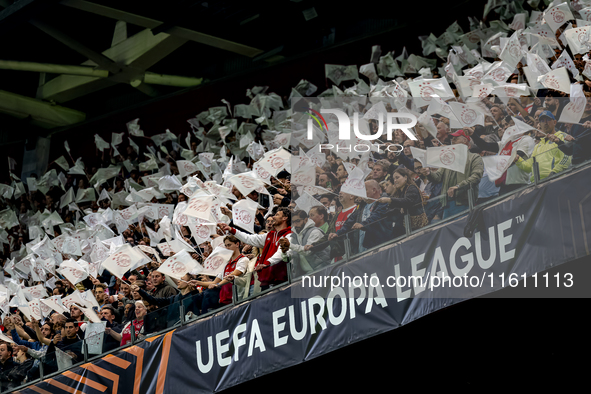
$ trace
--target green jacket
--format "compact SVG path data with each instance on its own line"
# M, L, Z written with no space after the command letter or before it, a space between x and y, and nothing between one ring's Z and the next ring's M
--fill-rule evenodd
M442 183L441 199L441 203L444 208L447 204L448 197L447 192L450 187L459 186L454 195L453 199L457 205L468 205L468 193L471 184L474 192L473 197L475 202L478 195L479 184L484 172L484 166L483 161L480 155L474 153L468 152L468 157L466 163L465 169L463 174L458 172L443 168L439 168L436 172L432 173L428 176L429 180L436 183Z

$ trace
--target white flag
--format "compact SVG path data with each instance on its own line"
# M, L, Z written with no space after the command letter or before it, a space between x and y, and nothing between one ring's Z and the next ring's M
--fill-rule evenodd
M97 134L95 134L95 142L97 149L101 151L102 152L105 150L103 149L108 149L110 148L110 144L109 144Z
M588 52L591 48L590 35L591 30L591 26L585 26L567 30L563 33L573 54L584 54Z
M291 171L290 162L291 154L287 151L282 148L272 152L268 152L259 162L260 166L268 172L273 176L275 176L284 169L289 172Z
M193 221L189 221L189 226L192 235L195 239L198 245L204 243L202 242L210 241L211 234L215 233L215 229L216 225L215 223L209 223L208 221L201 219L197 218Z
M482 83L490 83L494 85L504 84L513 72L514 68L504 62L495 62L488 71L482 78Z
M112 133L111 145L116 146L120 144L123 140L124 133Z
M55 299L53 297L45 299L42 299L39 301L55 311L60 314L62 314L65 312L69 312L69 311L61 302L61 296L59 297L60 301L59 302Z
M189 201L186 209L182 213L188 216L204 219L210 222L215 222L213 217L211 211L215 198L214 196L204 196L200 196L192 197Z
M342 186L340 191L350 194L364 198L367 198L366 190L365 185L364 178L364 174L362 170L356 167L348 176L345 182Z
M489 180L494 182L495 180L499 179L512 163L512 155L496 155L492 156L483 156L484 169L489 178Z
M240 192L244 196L246 196L252 192L260 187L265 187L264 182L257 178L256 175L251 172L235 175L228 179L228 182L232 183Z
M138 124L139 118L131 121L126 124L129 134L140 137L144 136L143 130L141 130L139 125Z
M81 298L81 293L78 291L73 291L75 292L68 296L61 299L61 301L64 307L69 311L71 306L71 305L76 304L81 306L85 305L85 301Z
M94 188L90 188L86 189L78 189L75 200L76 203L88 202L95 201L96 197Z
M463 104L456 102L452 102L449 104L454 114L462 127L471 127L476 125L480 125L484 126L484 114L472 108L468 105Z
M56 271L64 276L74 285L84 280L88 277L88 273L74 260L70 259L65 261L60 264L60 268Z
M57 160L56 158L55 163L59 165L61 167L66 171L70 168L68 163L64 156L62 154Z
M247 198L234 203L232 207L232 216L234 225L239 227L249 232L250 233L254 233L254 225L258 203L257 203Z
M545 87L551 89L557 90L570 94L570 79L567 71L565 67L560 67L542 76L538 77L538 81Z
M563 109L560 117L558 121L560 123L566 123L575 124L579 123L583 115L585 109L586 103L586 99L582 91L582 85L578 84L572 84L571 87L570 101Z
M194 163L190 161L186 160L178 160L180 161L176 161L177 167L181 178L184 178L189 175L197 171L198 171L198 166Z
M570 71L573 76L576 77L580 74L578 70L574 64L570 56L566 50L564 50L561 54L559 58L553 63L551 67L552 69L556 69L560 67L564 67L569 71Z
M221 246L217 246L214 250L211 255L207 258L203 264L203 271L200 273L204 275L215 276L218 274L223 272L225 266L229 261L233 254L233 251L229 250Z
M187 250L183 250L177 253L173 256L164 261L157 271L176 279L179 280L186 274L194 271L198 274L204 268L197 261L193 259Z
M307 213L309 213L310 209L315 206L323 206L322 204L311 195L307 192L303 192L297 200L295 200L296 205L298 209L303 211Z
M43 318L43 315L41 311L41 308L39 299L35 299L31 301L28 304L30 315L39 321Z
M466 145L462 144L456 144L448 146L427 148L426 159L428 166L433 166L445 168L462 173L464 173L468 154L468 149Z
M575 19L573 15L570 10L568 3L565 2L548 9L544 12L543 17L546 22L554 32L565 23L570 20L574 20Z
M62 245L62 252L65 254L71 255L82 256L82 254L79 240L73 237L66 237Z
M15 213L12 209L8 208L7 209L0 211L0 227L6 228L7 229L11 229L11 228L19 225L19 222L17 217Z
M499 58L509 66L509 68L515 69L517 65L525 54L522 48L519 39L520 34L521 36L521 30L518 30L512 35L501 52Z
M449 84L445 78L440 78L438 79L425 79L409 82L408 85L411 91L412 96L416 99L416 103L418 107L429 105L433 99L434 96L444 98L451 98L455 97Z
M107 270L117 277L121 279L127 271L134 269L134 268L148 263L151 260L138 250L132 247L128 244L124 244L116 249L116 252L109 256L102 264L102 268Z

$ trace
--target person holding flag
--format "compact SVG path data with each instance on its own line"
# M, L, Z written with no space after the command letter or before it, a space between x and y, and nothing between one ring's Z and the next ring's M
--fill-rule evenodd
M237 276L240 276L246 272L249 261L249 259L241 253L241 244L238 238L232 235L227 235L224 240L224 244L225 248L233 252L229 260L222 271L218 273L213 281L191 280L190 284L195 287L200 286L206 290L201 293L202 297L197 299L198 308L202 313L206 313L211 310L214 310L224 305L229 305L232 301L232 283Z
M291 252L283 245L279 251L281 245L287 243L283 240L291 241L291 213L288 208L279 207L273 217L274 221L274 230L266 234L250 235L235 229L224 223L218 223L218 227L224 232L229 232L239 240L249 245L263 249L255 266L255 271L259 272L258 277L261 283L261 288L264 290L272 286L285 282L287 279L287 264L282 255L283 248L287 259L291 258Z
M467 209L469 199L468 194L471 187L475 198L478 194L478 186L484 172L484 165L481 156L474 153L468 152L468 155L463 173L446 168L441 168L433 174L428 166L425 171L429 180L433 182L442 182L442 206L444 206L443 219L459 213ZM470 138L463 130L459 130L452 134L452 144L463 144L469 148Z
M539 175L540 179L544 179L549 176L554 175L568 168L571 162L571 156L567 155L559 149L556 140L565 141L567 134L556 130L555 127L557 122L552 112L547 110L540 113L538 117L541 129L536 134L543 136L538 144L536 144L530 157L524 160L522 156L516 161L516 165L524 171L531 173L533 170L534 157L539 167ZM532 172L531 181L535 176Z

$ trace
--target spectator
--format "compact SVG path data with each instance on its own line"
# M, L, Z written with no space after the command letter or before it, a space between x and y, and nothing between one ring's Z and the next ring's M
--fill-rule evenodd
M152 291L153 297L158 298L164 298L171 297L177 294L177 292L172 286L168 285L165 281L165 275L162 273L157 271L153 271L151 275L151 282L154 287Z
M110 305L105 305L101 310L101 320L106 321L106 328L109 328L112 332L120 333L123 328L120 324L116 323L115 318L115 309ZM103 347L102 351L107 352L116 348L120 346L120 342L110 335L106 335L103 339Z
M315 244L324 237L325 232L321 230L313 220L309 218L305 211L300 210L295 212L292 217L292 226L293 230L290 242L290 248L294 251L292 263L294 264L294 269L296 269L301 273L311 272L329 261L330 248L325 244L321 251L315 252L309 250L311 248L305 249L306 246ZM312 209L310 213L312 216ZM328 222L326 226L328 229Z
M236 277L243 275L246 271L249 259L240 252L241 246L239 239L236 236L230 235L224 239L224 244L227 249L233 251L229 261L225 266L223 272L219 273L213 281L190 281L195 286L202 286L205 290L202 294L202 298L197 298L197 302L201 304L197 309L201 309L201 313L205 313L217 309L222 306L232 303L232 283Z
M464 174L444 168L439 168L437 172L432 173L428 167L425 172L431 182L442 182L442 199L441 203L444 208L443 215L443 219L454 215L464 211L468 208L468 194L471 189L474 197L478 196L478 185L484 172L484 167L482 159L478 154L468 152ZM452 144L463 144L469 147L470 137L463 132L462 129L453 134Z
M404 220L404 213L408 212L411 223L411 230L414 231L428 224L428 219L423 207L420 189L416 185L412 179L412 173L407 169L403 168L399 168L395 170L392 178L392 182L388 182L391 186L387 188L388 197L383 197L378 200L379 203L385 203L389 205L389 209L395 212L394 232L393 237L399 237L405 233Z
M389 176L388 172L390 168L390 162L386 160L382 159L384 160L380 160L374 164L372 171L369 177L379 183L387 179Z
M515 164L522 170L532 174L531 181L534 181L533 167L534 157L538 165L540 179L544 179L568 168L571 163L571 157L562 152L555 141L565 141L566 134L555 129L556 124L556 120L553 114L549 111L543 111L539 116L541 131L536 132L536 135L543 136L538 144L535 145L531 157L526 159L519 157Z
M324 206L315 206L310 209L309 214L309 218L314 224L317 228L321 230L324 235L328 229L329 225L328 221L329 217L327 210Z
M135 301L135 313L136 317L133 321L126 324L123 328L120 334L117 333L111 330L106 331L108 335L110 335L116 339L121 341L119 346L124 346L131 343L131 337L132 331L131 327L133 324L135 336L138 339L142 339L144 335L143 332L144 323L144 319L147 314L147 309L143 301Z
M289 242L291 235L291 212L286 208L279 208L274 216L274 230L262 235L250 235L239 231L219 222L218 227L225 232L231 232L236 238L245 243L263 249L259 256L255 270L259 272L258 276L263 290L270 286L285 282L287 279L287 267L279 249L281 239L286 238Z
M5 342L0 342L0 388L2 392L9 389L15 387L9 379L9 375L11 371L15 366L13 359L13 349L11 345Z
M348 236L351 242L353 253L360 253L372 247L376 246L385 242L391 238L392 221L387 217L388 213L388 204L376 201L381 197L380 187L376 180L368 180L365 184L367 198L362 201L357 207L355 211L350 214L342 228L336 232L337 237L343 235L353 230L359 230Z
M478 147L484 151L498 153L501 155L517 157L518 152L522 155L527 158L532 154L535 144L534 140L528 135L522 134L503 144L500 141L491 143L484 141L481 137L483 131L480 126L476 126L475 130L472 136L475 143ZM500 188L500 194L504 194L516 189L529 182L530 174L513 164L499 179L495 180L495 185Z

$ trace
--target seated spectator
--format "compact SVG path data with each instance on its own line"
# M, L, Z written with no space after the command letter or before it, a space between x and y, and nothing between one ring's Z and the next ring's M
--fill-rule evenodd
M388 204L390 210L394 210L395 220L393 237L398 237L405 234L404 219L404 213L408 212L410 216L411 228L412 231L416 230L427 225L428 221L422 202L421 192L412 179L410 170L403 168L399 168L395 170L392 178L392 182L386 181L389 185L386 190L389 197L383 197L378 200L379 203L384 203Z

